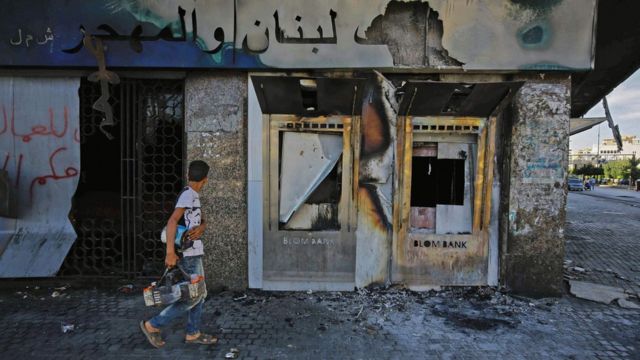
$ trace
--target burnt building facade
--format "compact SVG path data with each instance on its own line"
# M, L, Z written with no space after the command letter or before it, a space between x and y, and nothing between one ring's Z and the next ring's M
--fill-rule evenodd
M0 277L83 276L153 276L163 267L164 249L158 237L183 183L187 162L200 158L211 165L210 182L200 195L208 228L205 238L205 265L210 286L275 290L348 290L377 283L402 283L418 290L443 285L505 285L515 291L540 295L559 294L561 290L570 117L576 116L571 92L584 108L599 95L576 92L576 77L584 84L594 81L598 8L595 0L464 2L448 0L416 1L261 1L239 0L153 2L116 0L107 2L69 1L57 6L45 1L7 4L0 27L5 38L0 45L0 158L3 162L0 243Z

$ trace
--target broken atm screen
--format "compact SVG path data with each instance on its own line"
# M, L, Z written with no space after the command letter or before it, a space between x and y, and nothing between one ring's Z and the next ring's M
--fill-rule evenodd
M283 132L281 136L280 161L279 216L280 230L340 230L340 225L338 215L339 202L342 189L342 135L290 132Z

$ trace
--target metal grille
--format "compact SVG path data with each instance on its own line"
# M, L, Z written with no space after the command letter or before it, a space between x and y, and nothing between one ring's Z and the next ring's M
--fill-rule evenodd
M80 86L81 126L81 177L70 216L79 236L65 260L61 271L61 275L100 276L140 276L157 275L163 266L164 258L164 247L158 236L173 208L176 196L182 187L184 116L184 95L183 82L174 80L150 80L124 79L119 85L110 87L115 126L104 128L113 135L114 139L110 140L98 129L103 114L92 109L92 105L100 95L99 86L84 80Z
M481 118L454 118L432 117L413 117L411 120L413 131L415 133L425 132L430 133L440 133L475 134L479 133L480 129L484 125L485 119Z

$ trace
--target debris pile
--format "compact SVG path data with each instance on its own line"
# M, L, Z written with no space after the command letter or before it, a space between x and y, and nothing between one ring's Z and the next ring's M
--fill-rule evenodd
M572 267L573 261L571 260L565 260L563 266L563 271L564 269L563 276L566 281L580 279L590 272L585 267L573 265Z
M638 295L630 293L621 288L587 282L579 281L570 281L570 293L576 297L605 304L610 304L617 303L620 307L632 309L640 309L640 305L633 301L638 301Z
M514 327L519 324L518 315L530 311L534 308L549 308L555 302L547 300L520 299L507 294L503 291L490 287L454 287L418 292L398 285L389 287L383 286L373 286L357 289L353 292L268 293L256 291L252 291L241 297L244 306L250 306L257 303L263 304L284 296L308 304L309 312L296 312L283 318L287 327L295 328L297 321L304 321L309 317L318 318L317 330L322 333L330 329L333 324L349 322L353 324L353 331L374 336L385 331L385 323L392 321L400 321L411 314L416 312L436 316L453 325L476 330L487 330L499 327ZM318 303L325 311L318 310ZM237 302L240 297L232 299Z
M240 351L236 348L231 348L225 355L225 359L236 359L238 356Z

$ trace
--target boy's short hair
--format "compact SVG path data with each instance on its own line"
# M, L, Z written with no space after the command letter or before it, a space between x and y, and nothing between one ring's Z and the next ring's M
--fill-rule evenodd
M207 177L209 171L209 167L207 163L201 160L197 160L190 162L188 170L188 181L200 181Z

